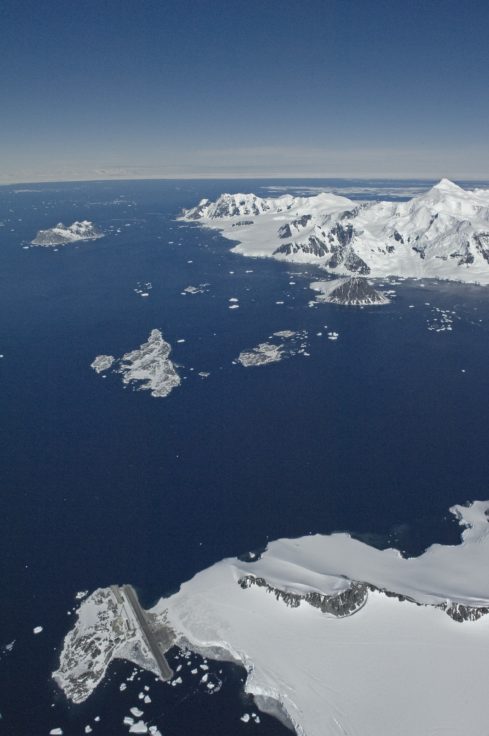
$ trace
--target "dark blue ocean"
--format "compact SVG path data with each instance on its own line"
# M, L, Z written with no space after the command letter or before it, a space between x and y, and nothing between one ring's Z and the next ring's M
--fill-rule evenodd
M407 282L386 286L397 293L390 306L359 309L324 304L311 309L309 283L322 275L318 268L243 258L230 252L231 244L214 232L174 221L180 209L229 190L270 194L270 185L295 191L324 184L358 198L401 198L420 182L268 181L148 181L34 185L0 188L0 240L1 522L0 735L44 736L58 726L69 736L81 735L88 724L100 736L128 734L122 723L144 685L150 686L151 704L144 706L144 720L157 724L163 736L276 735L290 733L272 718L262 715L260 724L240 722L240 716L255 709L241 692L242 670L231 666L210 665L224 683L220 693L210 696L188 676L179 688L156 683L153 676L139 672L122 693L119 686L135 668L122 662L111 667L110 676L85 704L70 707L51 679L64 636L74 623L75 592L116 583L133 583L146 607L216 560L264 547L269 539L345 530L379 547L394 545L407 554L418 554L432 542L457 543L460 529L447 512L450 505L489 496L488 439L489 289L471 286ZM161 329L184 380L165 400L124 388L118 375L99 376L89 367L96 354L119 355L140 346L153 328ZM232 363L239 353L283 329L308 329L310 357L296 356L273 365L247 369ZM23 248L41 228L88 218L107 232L103 239L58 248ZM454 311L452 331L431 330L438 308ZM182 288L208 282L207 293L182 296ZM138 281L154 285L147 299L134 292ZM328 329L340 333L336 343L325 338ZM240 309L228 309L230 297L239 298ZM16 640L10 652L2 648Z

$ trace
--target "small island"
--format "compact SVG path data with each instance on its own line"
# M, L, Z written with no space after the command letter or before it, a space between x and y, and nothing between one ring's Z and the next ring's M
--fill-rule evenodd
M51 228L38 231L35 237L31 242L31 245L46 247L51 247L63 245L79 241L99 239L104 236L103 232L91 222L87 220L73 222L70 226L66 226L61 222Z
M180 377L169 357L171 352L171 345L165 341L160 330L153 328L146 342L136 349L124 354L121 358L117 359L110 355L98 355L90 365L99 374L111 369L115 363L114 372L121 374L123 383L127 385L132 383L136 390L149 390L152 397L163 398L169 395L173 389L180 385L181 381Z
M310 288L318 292L315 303L324 302L352 306L383 305L390 302L389 298L382 292L375 289L369 281L363 277L354 276L350 278L338 279L323 281L319 281L311 283Z
M283 330L273 333L269 338L270 341L263 342L252 348L241 351L237 359L240 364L246 368L251 367L267 365L273 363L280 362L282 359L290 357L298 353L304 353L307 347L307 331L303 330L298 332L289 330Z

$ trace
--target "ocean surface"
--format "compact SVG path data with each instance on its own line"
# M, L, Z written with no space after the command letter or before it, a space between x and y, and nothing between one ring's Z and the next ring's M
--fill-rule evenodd
M390 280L384 287L395 292L391 305L360 309L325 304L311 307L310 283L322 275L317 267L245 258L230 252L231 244L217 232L175 221L179 210L226 191L264 194L313 193L318 186L358 199L402 199L429 187L429 182L330 181L151 181L32 185L0 188L0 302L1 479L0 735L43 736L58 726L68 736L83 734L87 725L102 736L127 735L122 719L149 692L152 703L144 705L144 721L156 724L164 736L278 735L291 732L269 716L243 723L239 717L257 710L240 689L245 672L234 666L208 663L223 687L211 696L183 661L181 686L171 687L121 661L110 667L109 676L85 704L70 706L51 678L64 637L74 623L75 593L114 583L133 583L146 607L213 562L266 546L268 540L342 530L379 547L395 546L407 554L418 554L433 542L457 544L461 530L447 511L452 504L489 497L488 415L489 289L458 284ZM118 356L143 344L152 328L162 329L183 382L164 400L125 387L116 373L101 378L89 366L103 352ZM308 352L265 367L245 368L235 362L241 350L258 345L276 330L308 330ZM103 239L53 248L27 248L38 229L90 219L107 233ZM207 283L205 294L182 294L184 287ZM146 299L133 290L147 281L153 285ZM451 329L438 332L441 322L444 309ZM177 668L179 652L174 649L169 659ZM239 298L239 309L229 309L230 298ZM330 330L340 333L337 342L326 338Z

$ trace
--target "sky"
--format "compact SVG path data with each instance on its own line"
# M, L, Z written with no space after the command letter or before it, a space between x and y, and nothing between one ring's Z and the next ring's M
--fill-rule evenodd
M0 183L111 178L354 177L489 179L489 3L485 0L408 0L149 0L2 0L0 7Z

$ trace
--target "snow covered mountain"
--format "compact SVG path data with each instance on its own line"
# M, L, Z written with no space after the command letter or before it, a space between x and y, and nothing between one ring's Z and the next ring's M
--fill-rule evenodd
M90 221L85 220L83 221L76 221L69 226L66 226L61 222L52 228L38 231L35 238L31 241L31 245L47 246L45 247L63 245L82 240L91 240L103 237L103 232Z
M322 193L312 197L295 197L287 194L277 198L260 198L253 194L222 194L215 203L203 199L196 208L183 211L181 219L220 229L225 237L240 242L232 250L244 255L274 258L287 261L319 263L332 273L340 275L369 275L373 277L392 275L404 277L428 277L489 284L489 189L465 190L447 179L443 179L425 193L406 202L357 202L329 193Z

